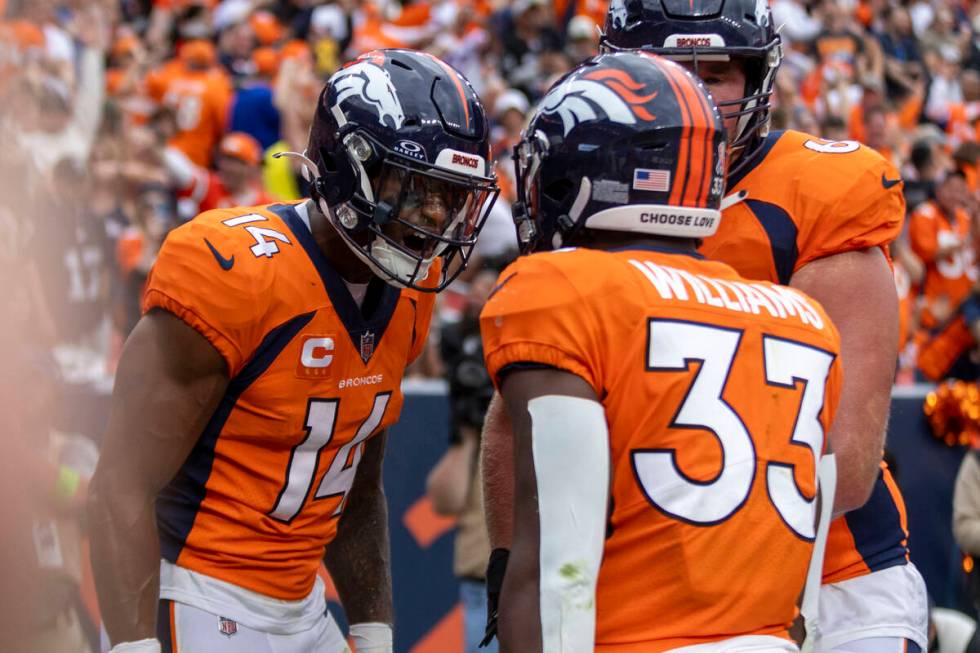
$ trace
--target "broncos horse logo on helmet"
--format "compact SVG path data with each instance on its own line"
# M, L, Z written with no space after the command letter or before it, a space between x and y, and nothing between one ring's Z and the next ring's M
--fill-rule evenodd
M561 247L596 229L696 238L712 235L718 226L725 175L725 130L718 111L702 84L677 64L647 53L624 52L600 55L580 65L552 87L531 117L515 153L518 199L513 208L519 243L524 253Z
M377 57L362 57L342 69L334 82L337 92L337 102L340 106L351 97L356 97L362 101L375 107L378 113L379 123L400 129L406 117L388 72L376 63Z
M538 109L543 114L557 113L563 122L565 136L576 125L584 121L595 120L602 113L610 121L631 125L637 124L638 120L651 121L656 118L643 106L657 96L657 91L646 95L638 94L645 86L634 80L621 70L606 69L590 72L579 78L570 78L551 91Z
M443 289L463 270L498 192L490 155L488 121L483 107L468 81L459 72L432 55L409 50L376 50L363 55L332 75L320 95L305 154L287 153L303 162L314 201L354 254L390 284L429 292Z

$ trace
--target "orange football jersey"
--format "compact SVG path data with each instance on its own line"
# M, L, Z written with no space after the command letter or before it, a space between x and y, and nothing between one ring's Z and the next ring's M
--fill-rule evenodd
M909 218L909 240L912 249L925 264L926 272L922 290L925 300L922 312L922 324L927 330L940 326L939 320L930 308L945 302L947 309L941 312L945 316L954 311L971 290L977 278L974 252L970 244L942 258L937 257L938 250L962 242L970 243L970 220L965 210L959 209L951 216L947 216L934 201L928 201L919 206Z
M486 365L498 387L509 366L543 365L572 372L589 383L602 402L609 427L611 482L607 531L596 596L596 650L614 653L653 652L745 635L787 637L810 560L814 528L816 459L824 450L824 435L836 407L841 380L838 333L820 306L797 291L767 283L746 281L727 265L676 252L638 247L609 252L578 248L520 258L504 271L481 316Z
M211 164L213 149L224 133L232 94L231 84L226 74L218 69L199 71L187 69L180 60L174 60L163 66L161 70L150 73L147 77L146 83L150 96L155 100L171 106L175 112L177 132L169 143L183 152L198 166L207 167Z
M853 141L830 142L801 132L791 130L771 132L749 166L729 179L728 192L747 191L746 200L725 210L717 233L705 241L700 251L710 258L728 263L745 277L787 284L797 270L811 261L842 252L878 247L887 255L887 247L901 232L905 208L900 173L876 152ZM908 562L907 531L904 502L884 464L867 505L832 522L825 561L824 583L832 583Z
M146 286L143 310L168 310L204 335L226 360L231 379L225 395L178 474L156 500L162 557L177 565L277 599L298 600L310 593L326 545L333 537L366 440L397 421L403 400L399 387L405 367L421 353L429 326L435 296L429 293L397 289L376 279L370 284L360 309L343 281L318 248L306 222L304 205L275 204L258 207L216 210L204 213L172 232L165 241Z

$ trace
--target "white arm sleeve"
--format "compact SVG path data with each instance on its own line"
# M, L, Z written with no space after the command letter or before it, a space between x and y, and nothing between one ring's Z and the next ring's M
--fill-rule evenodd
M594 648L595 626L595 590L603 550L609 480L609 455L608 430L603 406L595 401L565 396L548 395L527 402L531 423L533 460L537 483L540 530L540 603L543 650L558 653L592 652Z
M817 472L818 485L821 496L821 505L811 559L806 578L800 609L805 622L806 637L800 653L812 653L820 636L819 611L819 594L821 585L824 557L832 515L832 509L837 482L837 472L835 455L831 453L822 457L818 463Z

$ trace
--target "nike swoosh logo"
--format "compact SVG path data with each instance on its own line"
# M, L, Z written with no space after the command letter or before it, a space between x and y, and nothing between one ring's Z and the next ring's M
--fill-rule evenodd
M884 173L882 173L881 180L882 185L885 189L889 189L903 182L902 178L894 179L887 179Z
M233 255L229 258L223 257L211 243L205 238L204 240L213 255L223 270L228 271L232 269L235 261L235 256Z

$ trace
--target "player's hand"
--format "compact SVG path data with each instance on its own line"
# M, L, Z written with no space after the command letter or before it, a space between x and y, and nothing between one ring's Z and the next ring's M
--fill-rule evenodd
M498 605L510 550L502 548L497 548L492 551L490 556L486 574L487 608L487 621L484 638L480 643L480 647L488 646L497 633Z
M146 639L131 642L126 642L118 644L111 649L108 653L161 653L161 644L156 638Z

